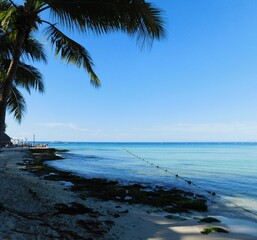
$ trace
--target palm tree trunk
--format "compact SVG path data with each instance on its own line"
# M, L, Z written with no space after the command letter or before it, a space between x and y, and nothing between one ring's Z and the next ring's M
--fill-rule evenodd
M6 78L3 84L2 95L0 101L0 134L5 132L5 121L6 117L7 103L8 99L11 89L12 83L15 77L17 69L19 63L23 45L25 40L25 33L24 31L20 31L17 35L16 43L15 48L13 54L13 58L8 69Z

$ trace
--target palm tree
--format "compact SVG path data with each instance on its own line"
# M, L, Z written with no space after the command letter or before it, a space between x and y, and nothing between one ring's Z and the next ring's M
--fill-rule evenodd
M20 62L18 67L17 69L16 78L15 78L11 88L11 91L8 98L7 103L7 108L9 112L14 114L13 115L14 119L19 123L21 123L21 121L24 115L26 108L26 103L24 98L22 94L19 89L19 88L23 88L24 89L30 94L32 89L36 90L40 93L44 93L45 90L42 76L38 69L30 65ZM3 76L3 74L6 70L6 68L9 64L10 60L6 60L1 62L6 64L0 64L0 76ZM1 90L2 86L3 81L0 81L0 88Z
M11 52L12 57L3 85L2 97L0 100L0 134L4 132L6 108L13 81L14 81L17 70L24 47L32 34L42 29L42 25L46 27L44 33L51 44L55 52L60 58L68 63L72 63L79 67L82 67L89 73L91 82L95 86L99 86L101 82L93 70L93 62L88 52L84 47L67 36L59 27L81 33L85 33L92 32L99 35L115 31L121 31L136 39L143 44L150 43L155 39L161 39L165 34L163 21L161 17L161 11L150 3L140 0L24 0L22 5L16 4L14 0L3 0L0 4L0 26L6 33L8 39L12 42L14 47ZM43 17L46 13L50 14L46 21Z
M20 123L24 115L26 108L26 103L24 98L22 94L19 90L19 88L23 88L30 94L32 89L36 90L41 93L44 93L44 86L42 74L35 67L26 64L20 61L18 65L16 74L11 86L11 89L7 101L7 109L11 113L13 113L14 119ZM4 30L0 29L0 87L0 99L2 96L3 86L4 81L6 77L6 73L11 61L10 59L12 55L11 54L13 47L12 41L9 41L8 36ZM36 39L28 38L27 42L24 46L22 57L29 60L29 59L41 61L46 62L46 57L43 46ZM0 146L2 146L4 142L10 142L10 137L2 133L0 136Z
M18 88L22 88L26 90L30 94L32 89L36 90L41 93L44 93L44 85L42 76L38 69L30 65L20 62L17 70L16 77L11 87L11 90L7 102L7 110L12 113L15 120L20 124L26 109L26 103L24 98L22 94ZM5 59L1 59L0 68L0 95L2 90L3 85L3 81L5 74L6 70L10 63L10 60ZM10 142L10 137L3 133L0 137L0 146L4 146L4 144Z
M30 65L25 64L24 62L20 61L18 65L16 75L11 87L11 90L7 102L7 108L11 114L13 112L14 119L21 123L24 113L26 109L26 105L25 100L22 94L19 90L19 88L23 88L30 94L32 89L44 94L44 86L42 74L40 73L38 69ZM6 73L11 61L11 53L13 46L11 42L6 37L5 33L1 28L0 38L1 42L0 49L0 98L2 92L4 79L6 78ZM29 38L23 50L23 58L32 59L36 59L40 61L46 62L46 56L43 48L41 44L35 39Z

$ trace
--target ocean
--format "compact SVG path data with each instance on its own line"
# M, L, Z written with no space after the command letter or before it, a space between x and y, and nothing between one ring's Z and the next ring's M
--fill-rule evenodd
M70 171L81 176L92 178L97 177L117 180L122 183L140 183L154 188L160 186L168 188L175 187L193 191L211 197L219 197L226 201L230 201L244 208L257 214L257 143L95 143L73 142L48 142L48 146L60 149L67 149L71 151L64 153L65 160L52 161L47 164L63 170ZM210 195L215 192L215 196Z

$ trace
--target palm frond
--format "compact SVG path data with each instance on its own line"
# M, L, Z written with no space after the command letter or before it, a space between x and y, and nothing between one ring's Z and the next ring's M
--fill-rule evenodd
M26 110L26 105L25 100L23 96L19 90L14 86L12 86L11 92L8 99L7 106L8 109L11 114L13 114L15 120L17 120L20 124Z
M15 15L16 15L16 8L9 6L9 8L7 9L0 9L0 24L2 29L7 30L11 27L12 21L13 20Z
M136 37L138 41L143 44L147 42L151 43L153 39L159 39L165 36L164 22L161 16L161 10L153 6L153 4L140 0L86 0L44 0L50 6L52 15L60 22L70 29L76 28L84 32L91 31L97 34L101 34L113 31L122 31L133 37Z
M38 69L30 65L20 62L18 66L16 76L14 80L14 83L16 86L24 88L29 94L31 93L31 89L33 89L41 93L44 93L45 91L44 83L42 74L40 73ZM10 64L10 60L4 60L0 61L0 84L5 78L6 70Z
M78 67L82 67L89 73L90 77L91 84L95 86L96 87L100 86L100 81L99 79L93 70L93 63L91 58L89 54L85 48L65 35L58 29L53 25L51 25L46 29L45 33L47 37L51 42L52 46L55 50L56 55L60 56L62 60L64 60L68 63L72 63L76 65Z
M10 42L7 42L3 40L4 39L0 37L0 58L7 59L5 58L9 58L11 57L12 49L12 44L11 46Z
M30 38L25 42L23 53L23 55L30 59L31 59L34 61L42 61L45 63L47 63L47 58L43 44L42 44L38 41L36 39Z
M18 66L18 67L15 79L15 83L16 85L26 89L30 94L31 90L32 89L33 89L41 93L45 93L45 89L43 81L43 77L41 73L40 73L38 69L30 65L20 62Z
M7 10L10 6L11 5L9 1L7 0L2 0L0 3L0 11Z
M0 35L0 57L4 59L8 59L12 57L11 56L13 51L13 43L11 37L10 39L10 34L5 32L2 28L1 30Z

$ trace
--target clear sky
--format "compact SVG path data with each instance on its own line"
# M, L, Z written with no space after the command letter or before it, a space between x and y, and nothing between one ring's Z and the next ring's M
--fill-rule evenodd
M163 9L166 22L167 35L166 39L154 43L151 49L141 51L134 40L123 34L115 33L100 37L90 36L82 36L76 39L84 45L91 54L95 64L95 71L101 79L102 85L100 89L95 89L90 85L88 75L81 69L66 65L53 56L49 46L42 37L42 42L46 44L49 51L48 65L37 64L44 76L46 92L43 96L35 92L30 96L26 94L27 106L27 112L21 125L14 122L12 116L7 117L7 133L13 137L25 137L32 141L34 133L37 140L70 141L176 141L257 141L257 0L148 0Z

